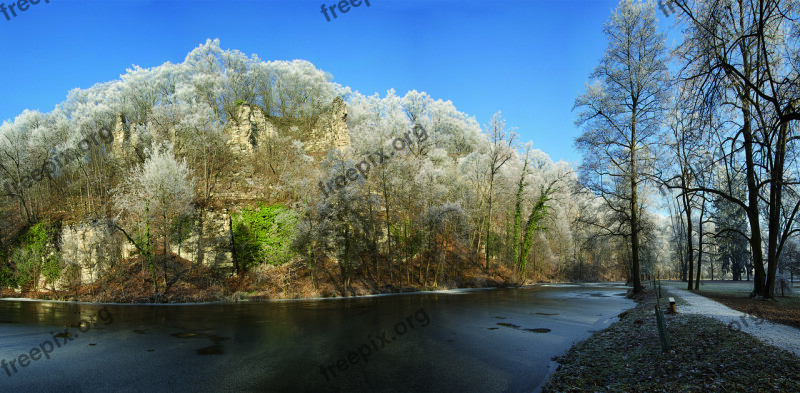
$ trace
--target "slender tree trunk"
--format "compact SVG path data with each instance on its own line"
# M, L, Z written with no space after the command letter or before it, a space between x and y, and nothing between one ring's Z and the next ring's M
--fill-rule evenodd
M493 197L492 199L494 173L492 173L490 180L489 192L488 205L488 210L486 226L486 241L485 248L486 266L487 274L490 270L490 232L492 212Z
M386 218L387 249L387 259L389 263L389 267L390 283L393 283L393 261L394 255L392 246L391 229L390 209L389 202L388 186L386 181L386 177L384 175L382 181L382 189L385 203L384 206ZM380 272L377 272L378 279L380 282Z
M693 290L693 268L694 264L693 253L693 235L692 216L691 199L686 191L681 194L686 215L686 239L687 243L685 260L688 267L688 272L687 277L688 283L687 290ZM681 174L682 189L685 190L689 185L687 179L688 175L688 171L683 162L682 164L682 176Z
M697 274L694 289L698 291L701 277L701 267L703 251L703 219L705 211L705 201L706 200L702 199L701 204L701 210L699 222L698 235L698 251Z
M641 284L639 260L639 239L638 212L639 208L638 203L637 165L636 146L637 142L636 135L636 127L634 122L631 131L631 156L630 160L631 168L630 180L631 192L631 201L630 205L631 213L631 254L633 287L635 293L640 293L643 289ZM633 119L637 118L634 111Z
M522 205L524 189L526 184L524 179L525 177L527 166L527 156L526 156L519 182L516 196L515 205L514 225L512 238L513 250L513 261L516 266L518 274L521 274L522 262L519 255L519 234L521 227Z
M746 165L746 173L748 189L748 205L747 212L751 233L751 239L750 244L754 270L754 289L753 294L768 297L766 290L766 274L763 264L762 241L758 207L759 198L755 172L755 166L753 156L753 137L751 131L750 111L749 106L745 106L743 110L744 120L743 135L745 151Z
M763 296L771 298L774 294L775 282L779 253L779 236L781 232L780 224L782 208L782 199L784 168L784 164L786 149L788 122L785 122L779 125L779 131L773 167L771 172L770 195L770 205L768 229L768 268L765 289L766 294Z

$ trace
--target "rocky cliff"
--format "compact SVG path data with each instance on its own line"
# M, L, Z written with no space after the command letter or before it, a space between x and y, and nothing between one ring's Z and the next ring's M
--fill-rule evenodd
M218 194L222 201L253 198L253 187L248 187L250 170L247 164L259 149L267 145L270 138L285 137L302 141L307 153L327 153L328 149L346 147L350 142L347 124L347 108L345 102L337 96L326 111L310 120L310 131L302 132L300 126L291 122L266 116L259 106L243 103L239 105L235 118L226 124L224 131L228 138L227 145L236 159L237 167L229 180L233 191ZM106 221L93 221L79 224L64 225L60 236L62 256L74 274L64 274L58 285L64 285L67 279L84 283L92 282L101 276L119 260L134 256L139 252L122 234ZM175 244L170 245L172 253L192 262L217 269L225 275L235 274L230 213L226 208L219 211L207 210L197 214L193 217L185 239ZM124 114L118 112L113 131L112 153L119 164L125 167L141 163L144 148L151 140L165 137L177 142L174 129L165 136L143 135L136 130L136 125L128 123Z

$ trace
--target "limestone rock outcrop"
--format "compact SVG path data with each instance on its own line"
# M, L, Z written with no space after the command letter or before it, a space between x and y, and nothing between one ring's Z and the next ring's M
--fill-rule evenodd
M90 283L99 279L121 260L136 256L139 252L132 243L107 220L97 220L90 222L64 225L61 230L60 243L61 255L67 266L56 284L57 289L65 287L70 281L74 284ZM189 236L178 244L170 244L171 253L198 264L209 267L229 276L235 273L232 245L231 218L227 211L218 212L212 211L205 211L194 215L191 226L188 230Z
M170 252L180 257L222 272L227 275L232 275L236 272L233 257L233 239L231 229L231 217L226 209L220 212L205 211L194 216L188 238L176 244L170 244Z
M315 125L308 137L306 145L309 151L327 153L329 149L341 148L350 145L350 138L346 121L347 117L347 108L345 103L342 98L337 96L334 99L330 110L323 113L319 116Z
M306 153L326 154L331 149L342 148L351 144L347 123L347 106L341 97L335 97L328 107L305 123L300 120L273 118L265 114L260 107L246 102L238 105L236 115L226 124L223 132L228 136L227 143L237 162L231 175L223 180L227 187L221 187L215 194L218 199L230 201L256 199L261 189L270 185L258 183L251 178L253 171L253 160L260 148L268 145L274 137L297 139L303 142ZM79 280L85 282L95 280L117 261L130 257L138 252L127 239L109 225L96 223L67 226L62 230L62 240L65 244L62 254L69 263L81 269ZM202 264L232 275L235 271L230 214L225 210L220 212L210 211L199 213L194 217L190 234L179 244L170 244L171 252L194 263ZM143 152L153 139L159 140L166 138L174 141L179 151L180 145L174 128L168 131L168 135L144 135L137 124L130 124L123 113L118 113L113 129L112 153L117 161L126 167L140 163L144 156Z
M229 137L228 144L233 150L234 154L252 154L259 146L263 146L266 142L266 138L278 135L278 131L271 121L267 119L260 107L251 105L247 103L242 103L238 108L238 112L236 118L231 120L226 128Z

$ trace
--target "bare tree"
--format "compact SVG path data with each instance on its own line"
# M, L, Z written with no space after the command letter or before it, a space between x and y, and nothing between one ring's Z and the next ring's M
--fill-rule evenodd
M651 163L653 149L651 145L655 142L665 101L668 77L666 62L665 37L657 32L655 12L653 3L642 3L631 0L622 0L614 14L604 27L604 31L609 41L609 46L599 65L590 77L596 81L587 87L586 93L576 99L575 107L581 110L576 123L584 127L583 134L575 140L577 147L585 153L583 163L580 168L582 180L629 224L631 245L631 277L635 293L642 290L640 274L639 248L640 244L639 212L642 204L638 191L646 178L641 169ZM625 209L620 206L617 201L626 201Z
M121 213L129 213L147 222L145 231L149 231L149 223L151 219L159 227L163 238L164 256L162 263L165 285L167 285L167 262L169 254L169 241L171 224L181 215L189 212L193 209L190 204L195 196L194 189L194 180L191 176L191 172L185 161L180 162L175 159L173 155L172 147L168 145L153 150L149 157L141 167L137 168L127 180L118 187L116 194L118 195L116 203ZM134 242L141 252L144 248ZM131 240L128 231L124 231L125 235Z
M490 248L493 199L495 180L498 173L505 163L514 156L514 144L516 137L514 130L506 130L505 121L501 116L499 110L492 118L486 127L486 131L490 142L488 156L488 184L487 207L486 232L486 245L485 249L486 265L487 272L490 268Z
M702 186L695 189L719 195L740 206L746 211L750 226L750 242L755 271L753 296L772 297L778 258L787 238L794 232L793 223L800 208L800 201L788 209L784 209L784 192L796 184L797 180L787 179L787 153L798 138L793 123L800 119L797 97L797 65L796 34L790 34L790 27L796 29L798 10L794 3L775 0L722 0L718 1L698 1L691 7L684 1L679 1L678 6L688 22L685 41L677 53L683 58L682 79L695 93L693 101L695 111L704 115L719 113L727 126L712 130L722 134L719 157L729 162L744 161L747 194L746 199L736 197L725 190ZM767 268L765 272L759 205L764 203L767 222Z

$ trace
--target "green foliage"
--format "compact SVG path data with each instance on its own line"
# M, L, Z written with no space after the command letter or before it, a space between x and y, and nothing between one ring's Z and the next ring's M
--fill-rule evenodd
M402 221L397 223L396 225L392 225L390 229L393 240L393 244L397 245L401 245L408 254L410 256L416 255L423 247L423 240L419 231L414 230L414 224L409 220L405 220L408 238L406 239L404 236Z
M0 269L0 286L11 288L17 287L17 283L16 276L12 270L7 266L3 266Z
M232 215L234 246L241 265L247 268L261 264L279 265L288 261L294 254L290 247L294 236L298 218L296 213L278 204L272 205L261 204L257 209L245 209L240 213Z
M23 243L30 252L40 255L44 254L46 246L53 232L52 228L45 223L39 223L29 229L27 233L23 237Z
M246 101L243 100L236 100L235 102L235 106L237 107L241 105Z
M489 253L490 257L494 257L498 255L502 247L501 237L498 233L494 232L490 232L489 239Z
M17 249L12 256L12 260L15 264L16 268L16 275L15 279L16 283L19 287L24 288L34 284L38 281L41 263L37 263L36 257L32 256L28 248L23 248L21 249Z
M8 279L4 282L16 284L13 286L26 287L32 285L35 290L41 275L44 274L48 281L52 283L59 277L62 264L59 258L53 255L47 255L47 246L53 236L54 230L48 223L41 222L32 227L21 237L22 243L21 247L14 251L11 259L14 263L16 267L16 272L13 279ZM7 274L6 270L3 274Z
M519 182L515 200L515 210L513 232L513 258L516 263L519 259L519 243L518 241L521 228L522 214L522 206L524 190L527 185L525 178L528 162L528 156L526 156L523 166Z
M555 182L553 182L546 189L542 188L540 195L537 199L527 221L523 235L523 242L521 250L520 258L518 262L518 272L524 272L526 268L527 259L533 243L533 235L535 231L546 229L540 222L549 214L549 208L547 204L553 191L553 186Z
M60 257L54 254L52 255L48 255L44 260L42 264L41 273L45 276L46 282L52 285L60 278L62 270L65 264Z

